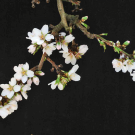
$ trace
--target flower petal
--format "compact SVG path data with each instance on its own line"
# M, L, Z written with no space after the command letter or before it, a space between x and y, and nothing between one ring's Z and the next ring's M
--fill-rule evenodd
M33 77L34 76L34 72L30 70L27 71L27 76L29 77Z
M41 30L41 31L45 36L47 34L49 29L48 26L49 25L44 25Z
M16 85L16 79L15 78L11 78L11 81L9 81L9 84L12 86Z
M63 86L60 82L58 85L58 89L61 90L63 90Z
M71 80L75 81L79 81L81 77L79 77L81 76L75 73L72 73L70 76Z
M14 88L15 93L16 92L20 91L21 87L20 85L15 85Z
M27 81L28 77L26 75L22 77L22 82L25 83Z
M26 61L26 64L23 65L23 68L24 70L28 70L29 69L29 65Z
M68 73L69 77L72 73L74 73L78 70L79 66L78 64L76 65L74 65L70 71Z

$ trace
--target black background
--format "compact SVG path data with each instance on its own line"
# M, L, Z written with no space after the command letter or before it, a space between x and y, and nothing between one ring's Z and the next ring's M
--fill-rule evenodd
M32 89L28 94L28 100L24 100L18 103L19 106L17 111L16 111L5 119L0 118L0 135L80 135L135 135L135 82L133 82L129 73L116 73L112 67L112 60L120 56L112 50L109 46L104 54L103 49L96 40L87 39L80 30L77 29L73 31L73 35L76 37L76 41L79 45L86 44L89 46L89 50L83 57L83 59L77 61L80 67L77 72L81 77L81 82L70 82L66 88L62 91L56 90L52 91L48 83L56 79L56 73L51 73L50 71L51 65L46 61L42 70L47 74L40 78L40 85L38 86L32 85ZM34 56L27 52L27 48L30 44L30 41L25 39L28 31L32 31L32 29L36 27L40 29L44 24L53 24L55 25L59 23L60 19L57 9L56 1L52 0L48 5L45 0L41 0L41 4L37 5L35 9L31 9L31 0L1 0L0 7L0 83L7 83L14 74L13 67L16 65L27 62L30 64L30 67L37 65L43 52L40 51ZM104 1L96 0L82 0L81 6L84 11L75 14L79 14L80 17L88 15L90 19L86 22L91 26L90 31L97 34L109 32L107 39L114 41L120 40L122 43L127 40L131 40L131 45L127 48L127 52L131 53L135 48L135 19L134 0L102 0ZM72 66L71 64L67 65L64 62L64 58L62 58L58 51L55 51L51 57L57 64L63 64L64 66L63 70L68 71ZM72 6L68 3L64 3L65 11L71 14Z

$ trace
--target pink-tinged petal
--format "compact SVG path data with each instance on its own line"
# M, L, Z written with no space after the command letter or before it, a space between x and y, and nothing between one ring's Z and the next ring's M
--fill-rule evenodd
M19 81L20 79L21 81L22 75L21 73L20 73L16 73L14 76L15 79Z
M79 53L83 55L87 52L88 48L88 46L86 45L83 45L79 46Z
M13 97L14 93L14 91L10 91L10 93L6 96L10 99Z
M70 76L71 80L75 81L79 81L81 77L79 77L81 76L75 73L72 73Z
M72 68L68 73L69 77L72 73L74 73L78 70L79 66L78 64L72 67Z
M22 100L22 96L20 94L16 94L18 95L14 97L14 100L17 101L21 101Z
M43 45L41 46L46 47L47 44L45 42L41 44Z
M61 44L57 44L56 46L57 50L60 50L61 48Z
M60 82L58 85L58 89L61 90L63 90L63 86Z
M8 89L9 87L9 85L7 84L1 84L0 87L3 89Z
M26 100L28 98L28 96L24 90L22 93L21 91L21 93Z
M49 29L48 26L49 25L44 25L41 30L41 31L45 36L47 34Z
M39 85L39 81L40 82L38 77L33 77L33 81L35 85Z
M34 72L30 70L27 71L27 76L29 77L33 77L34 76Z
M11 78L11 81L9 81L9 84L12 86L16 85L16 79L15 78Z
M23 66L24 71L25 70L29 70L29 64L26 62Z
M31 86L32 82L32 79L28 79L27 84Z
M6 89L4 89L1 94L2 96L6 96L6 95L10 94L10 91Z
M14 91L17 92L19 92L21 88L21 86L19 85L15 85L14 87Z
M26 75L22 77L22 82L25 83L26 83L26 82L28 78Z
M45 38L47 42L48 41L51 41L51 39L54 39L54 36L50 34L47 34Z
M69 43L73 41L75 38L72 34L69 35L65 37L65 42Z

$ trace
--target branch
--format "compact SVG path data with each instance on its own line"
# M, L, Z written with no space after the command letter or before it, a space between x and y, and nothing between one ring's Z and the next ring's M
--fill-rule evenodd
M72 3L72 4L80 6L81 1L80 3L80 1L70 0L61 0L63 1Z
M57 5L59 13L61 17L61 21L66 31L69 31L69 28L67 22L65 13L62 0L57 0Z

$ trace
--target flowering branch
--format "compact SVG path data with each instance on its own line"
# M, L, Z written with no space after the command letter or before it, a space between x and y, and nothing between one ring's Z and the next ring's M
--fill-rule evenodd
M29 65L27 62L24 64L20 64L14 67L15 74L11 79L8 84L1 84L0 86L3 90L0 96L0 117L5 118L15 110L17 110L18 106L17 102L22 100L22 95L26 99L28 98L27 91L31 90L32 83L39 86L40 79L36 76L42 76L46 74L41 71L44 63L44 61L48 61L52 66L51 72L52 70L53 72L55 68L57 73L57 79L47 85L51 85L51 89L54 90L57 86L59 90L63 90L70 80L76 81L80 81L81 77L76 73L79 67L76 63L78 59L82 58L82 56L89 50L87 45L79 45L75 43L75 38L72 34L72 30L73 30L75 26L81 30L89 39L96 39L102 47L106 50L106 46L113 47L114 51L120 54L120 58L112 60L113 67L117 73L122 70L124 73L128 71L132 77L133 81L135 81L135 72L132 71L135 70L135 50L132 55L125 52L126 47L130 44L130 41L125 41L122 45L118 40L115 44L113 41L106 40L103 36L107 36L107 33L97 34L93 34L88 31L90 27L84 22L88 19L88 15L79 19L79 15L70 15L65 12L63 4L63 1L69 2L75 5L75 11L81 10L77 7L80 6L80 1L74 0L57 0L57 5L61 20L59 24L55 26L51 25L49 26L53 29L50 32L48 25L45 24L41 29L33 28L32 32L28 32L28 36L27 39L31 40L31 44L28 48L28 52L34 55L41 48L43 53L40 61L38 65L30 69L29 70ZM58 50L62 55L65 60L66 65L70 63L74 66L68 72L61 69L61 64L57 65L50 57L55 50ZM35 4L39 4L41 2L38 0L32 0L32 7L35 7ZM69 34L68 36L65 32L60 32L63 27ZM47 4L51 0L46 0ZM68 24L69 21L69 26Z

